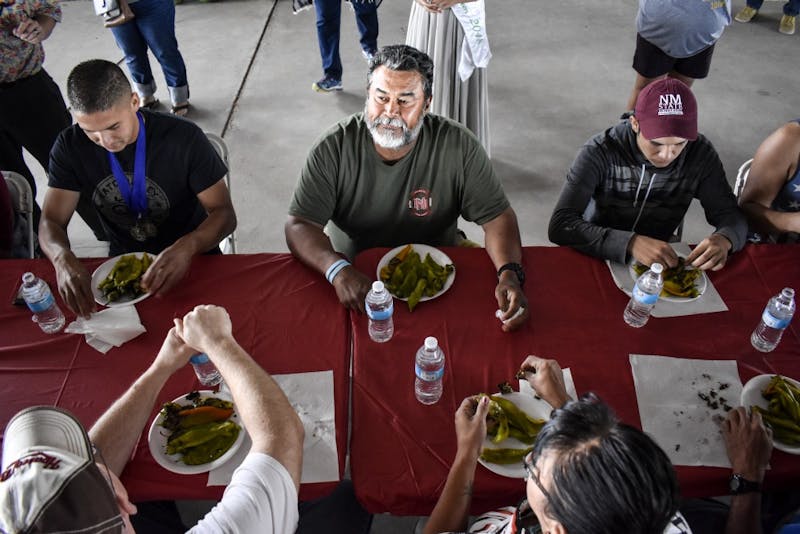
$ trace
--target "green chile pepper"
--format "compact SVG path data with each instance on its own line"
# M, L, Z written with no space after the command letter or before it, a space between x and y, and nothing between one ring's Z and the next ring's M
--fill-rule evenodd
M527 435L534 438L544 424L544 420L536 420L532 419L523 411L518 408L514 403L509 400L499 396L492 396L491 399L497 403L507 416L510 425L517 428Z
M229 450L238 437L240 429L237 426L231 430L215 436L214 438L196 447L191 448L184 453L182 459L183 463L190 465L196 465L208 463L217 459Z
M800 437L796 434L789 432L783 430L779 428L773 428L773 438L778 441L793 446L800 445Z
M423 295L423 293L427 284L427 280L423 278L418 280L416 286L409 296L408 299L408 303L409 311L413 311L419 302Z
M490 449L484 448L481 453L480 458L488 463L503 464L505 465L518 463L522 461L527 454L532 451L532 446L531 448L519 449L506 448L494 449Z
M402 284L405 277L405 269L403 264L401 264L396 267L391 275L390 279L390 285L393 287L399 288Z
M800 423L800 406L795 402L790 393L784 388L779 388L776 394L783 412L796 422Z
M118 285L124 285L132 281L142 274L142 261L132 254L123 256L115 265L112 271L114 282Z
M208 423L191 427L184 432L177 433L167 444L166 453L171 454L182 453L188 449L198 446L213 439L218 436L225 433L238 432L238 425L230 421Z
M490 429L487 434L493 443L498 443L506 439L509 435L509 430L508 419L505 413L502 409L499 404L492 400L492 398L484 393L478 394L478 401L484 397L489 397L488 418L487 423Z
M769 412L757 406L753 406L752 409L760 413L764 421L768 424L775 430L779 428L793 433L800 436L800 425L797 424L790 420Z
M536 434L532 435L527 434L521 430L514 426L509 426L509 437L517 439L521 442L529 445L534 443L536 438Z
M795 395L791 388L789 387L789 383L782 379L776 388L777 396L784 410L795 422L800 423L800 396Z
M416 286L418 277L416 271L417 270L410 270L406 275L401 285L397 291L397 296L401 298L407 298L412 292Z

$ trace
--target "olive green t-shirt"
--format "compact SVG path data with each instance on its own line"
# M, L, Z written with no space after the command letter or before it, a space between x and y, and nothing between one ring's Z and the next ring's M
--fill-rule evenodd
M412 152L390 164L383 161L376 151L361 112L335 124L311 149L290 204L289 213L323 225L331 221L342 231L330 231L334 248L350 256L365 249L380 246L392 247L409 243L420 243L438 246L455 245L457 218L461 216L480 225L489 222L509 207L509 203L496 176L486 153L472 133L454 121L435 115L427 114Z

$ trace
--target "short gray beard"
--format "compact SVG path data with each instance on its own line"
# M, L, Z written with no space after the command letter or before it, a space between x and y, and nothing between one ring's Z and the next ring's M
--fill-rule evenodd
M375 143L379 146L386 149L396 150L411 144L417 139L423 123L424 116L421 116L414 129L409 129L406 123L400 118L389 119L388 117L379 117L373 121L369 119L367 107L365 105L364 116L367 127ZM402 134L396 134L386 131L382 131L377 128L379 124L395 127L402 127Z

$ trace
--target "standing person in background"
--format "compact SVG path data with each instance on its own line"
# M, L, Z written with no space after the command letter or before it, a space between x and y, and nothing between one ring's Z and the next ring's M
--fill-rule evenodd
M795 32L796 22L796 18L800 13L800 0L790 0L783 5L783 15L779 24L778 32L792 36ZM744 23L750 22L755 16L763 4L763 0L747 0L747 4L735 17L736 21Z
M150 108L156 105L158 101L155 96L156 88L148 57L148 47L160 64L168 87L172 113L184 117L189 111L189 89L185 63L179 50L175 32L175 9L173 0L129 0L128 3L135 16L132 21L110 28L118 46L124 53L126 63L143 107Z
M647 85L656 79L666 76L677 78L690 87L695 79L705 78L708 74L715 44L731 20L731 0L639 0L639 9L636 20L637 32L636 48L633 60L633 67L637 74L626 110L633 110L639 92Z
M314 4L316 15L317 33L324 75L322 79L312 84L312 90L319 92L342 91L342 76L343 72L339 50L341 14L341 6L342 0L315 0ZM377 42L379 27L377 10L382 0L349 0L354 11L360 36L360 42L362 53L367 61L371 60L377 50Z
M35 180L23 157L23 147L47 170L49 162L49 153L58 134L71 124L71 118L57 85L43 68L44 54L42 42L50 36L56 23L61 20L62 12L56 0L22 0L0 4L0 169L19 173L26 178L36 198L36 187ZM39 225L40 207L34 203L34 224Z
M407 32L406 44L425 52L432 58L434 65L434 92L430 112L458 121L474 133L486 151L490 156L489 108L488 99L488 77L485 67L474 68L470 76L464 80L459 74L462 55L466 54L474 60L468 46L464 49L464 29L454 10L464 8L463 4L483 5L483 0L416 0L412 3ZM486 61L490 57L484 24L482 31L487 54Z

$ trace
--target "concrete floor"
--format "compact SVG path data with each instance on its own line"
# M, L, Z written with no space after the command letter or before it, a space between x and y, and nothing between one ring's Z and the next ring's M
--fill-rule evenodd
M309 146L327 126L363 107L366 68L358 46L354 18L349 9L343 9L342 53L345 91L335 94L316 94L310 84L321 76L313 12L292 15L290 0L228 0L216 3L199 3L189 0L177 8L177 36L188 67L193 109L189 116L205 130L222 134L231 151L232 194L239 219L238 240L239 252L286 251L283 230L287 205ZM531 2L527 0L488 1L488 31L494 57L489 65L493 162L518 216L524 245L548 244L546 227L567 169L581 144L591 135L614 124L624 108L634 76L630 63L634 48L636 0L578 0L571 2ZM709 78L694 85L700 108L700 130L715 143L732 184L739 165L751 156L761 141L780 124L800 115L796 62L800 35L787 36L776 33L782 4L768 1L752 24L732 23L718 43ZM45 45L47 53L46 68L63 89L68 72L78 61L96 57L119 61L122 57L110 34L93 14L92 3L85 1L63 2L64 18ZM380 8L380 44L403 42L411 0L385 0ZM107 254L76 217L69 229L74 248L83 256L101 256ZM710 233L700 208L693 204L685 224L685 240L696 243ZM413 532L413 520L397 522L376 518L375 532ZM37 177L41 201L46 182L44 171L34 163L31 167ZM159 97L166 100L165 83L158 73ZM471 238L482 240L480 229L467 228ZM734 0L734 12L744 6L744 0Z

